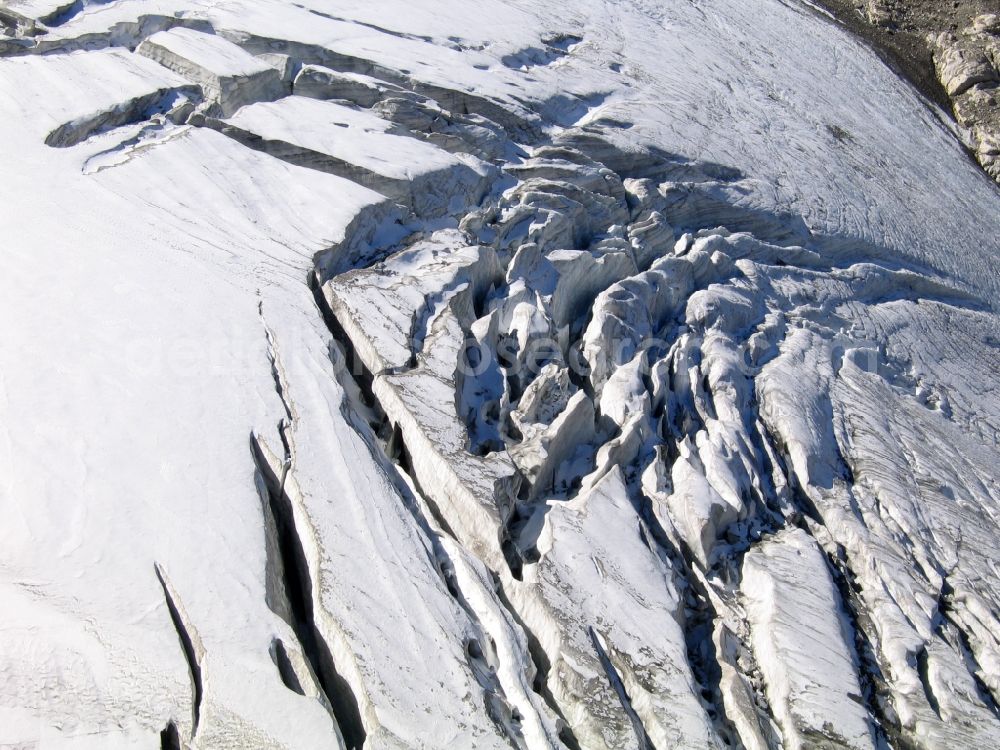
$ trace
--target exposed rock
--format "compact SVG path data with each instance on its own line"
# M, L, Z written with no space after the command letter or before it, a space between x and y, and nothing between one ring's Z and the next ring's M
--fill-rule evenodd
M939 76L948 94L953 97L959 96L976 84L995 83L1000 79L1000 74L991 61L987 53L986 39L977 39L980 35L973 36L966 34L959 37L952 34L942 34L935 39L935 62Z
M804 6L771 0L716 0L706 3L438 3L390 0L377 4L115 0L101 4L22 0L0 14L0 203L9 213L0 260L0 512L0 603L6 616L0 654L0 745L418 749L915 748L1000 747L999 425L997 193L910 88L857 41ZM984 79L957 94L958 115L973 123L993 91ZM996 21L971 17L948 31L962 44L992 36ZM895 22L867 6L889 37Z
M997 93L1000 82L1000 23L993 4L979 0L959 0L943 3L926 0L865 0L860 13L855 9L859 4L845 0L820 0L820 4L830 8L846 23L863 36L871 38L894 63L902 68L924 94L952 111L962 129L963 140L989 175L1000 182L1000 165L997 160L996 140L1000 135L1000 103Z
M986 171L1000 181L1000 165L997 161L997 145L1000 140L1000 101L997 96L1000 85L1000 21L995 13L976 17L972 25L958 34L941 34L936 38L934 57L938 75L953 101L955 115L968 134L969 143Z

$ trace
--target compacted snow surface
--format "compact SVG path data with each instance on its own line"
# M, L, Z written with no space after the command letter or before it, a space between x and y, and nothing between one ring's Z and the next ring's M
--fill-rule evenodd
M1000 746L1000 260L1000 190L970 161L944 117L825 15L795 0L431 1L0 0L0 321L0 747L323 748L991 748Z

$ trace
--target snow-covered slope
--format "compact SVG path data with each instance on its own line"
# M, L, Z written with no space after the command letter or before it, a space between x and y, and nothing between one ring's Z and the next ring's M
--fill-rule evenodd
M767 0L526 2L116 0L108 2L0 1L0 216L0 508L0 745L51 747L350 748L996 747L1000 742L1000 317L1000 190L971 163L943 119L867 50L808 4Z

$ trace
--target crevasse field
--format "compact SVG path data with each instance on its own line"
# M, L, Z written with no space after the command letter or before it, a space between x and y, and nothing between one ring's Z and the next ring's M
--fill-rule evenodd
M699 748L997 748L1000 741L1000 190L969 158L947 119L829 17L800 0L300 0L0 0L0 748L55 748L493 748L595 750Z

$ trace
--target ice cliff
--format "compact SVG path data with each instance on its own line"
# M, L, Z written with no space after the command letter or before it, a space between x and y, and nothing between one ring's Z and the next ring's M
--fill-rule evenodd
M970 160L942 114L811 4L778 0L413 1L6 0L0 4L0 216L0 508L0 746L215 748L637 748L991 748L1000 746L1000 189Z

